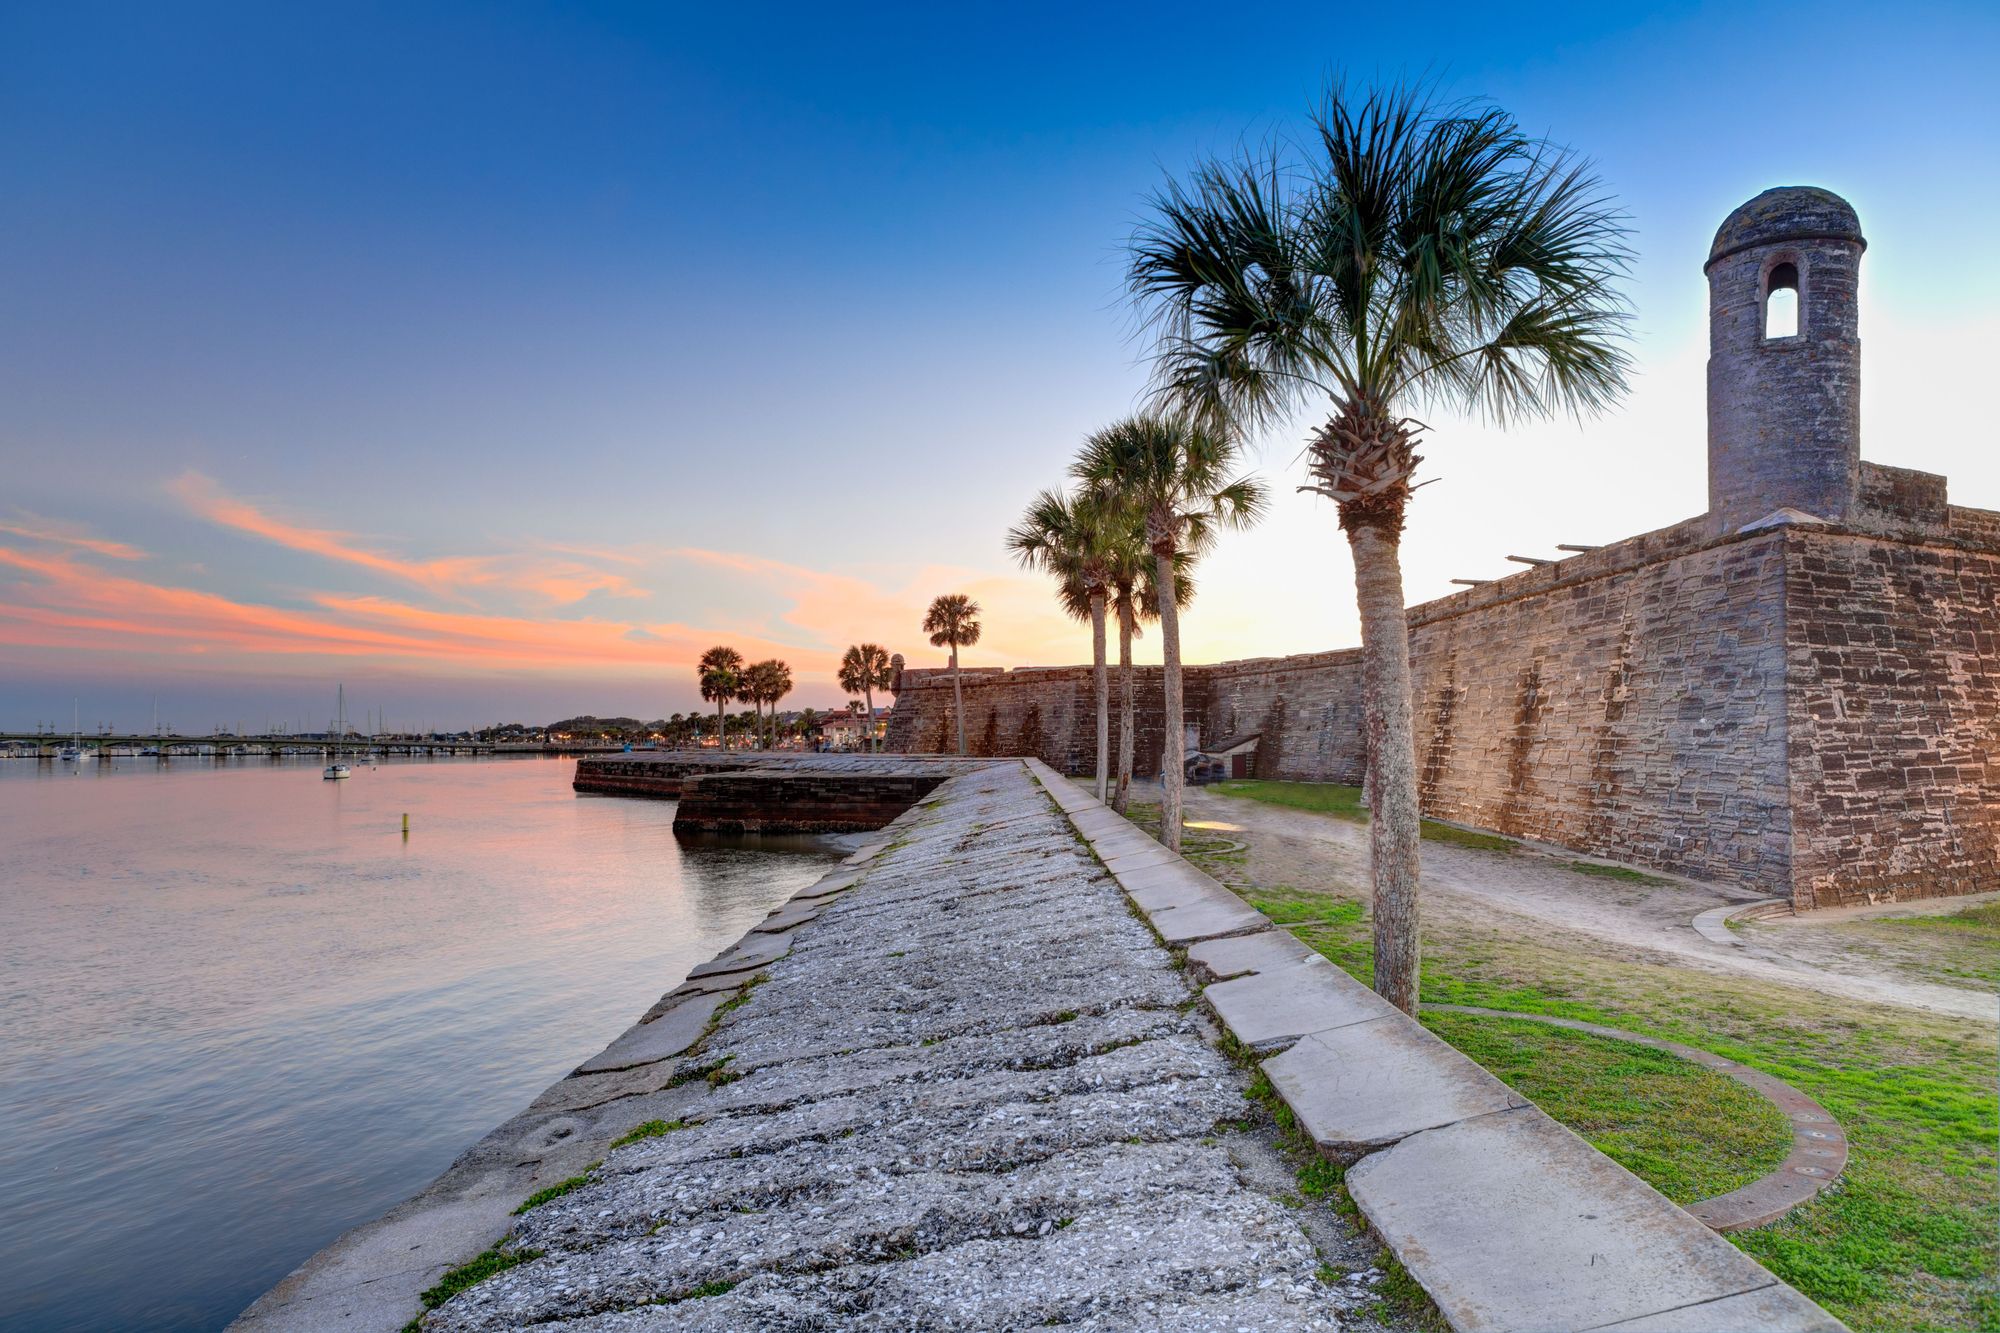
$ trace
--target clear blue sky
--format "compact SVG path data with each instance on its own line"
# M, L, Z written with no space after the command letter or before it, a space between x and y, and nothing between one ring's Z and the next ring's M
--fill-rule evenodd
M1852 199L1871 238L1864 312L1871 458L1951 472L1956 500L2000 508L2000 466L1972 384L1924 385L1926 365L1993 333L2000 269L1986 235L2000 207L2000 8L1784 5L1360 8L1325 5L772 7L445 5L32 5L0 8L0 555L0 727L59 717L139 722L157 691L181 726L323 715L335 681L394 719L462 723L586 710L657 715L694 704L687 646L731 636L794 660L803 704L834 702L824 669L845 642L867 636L928 662L914 623L929 595L964 585L988 599L991 662L1086 654L1000 553L999 534L1090 429L1130 409L1145 378L1119 302L1120 244L1163 173L1299 120L1328 78L1429 75L1591 155L1636 222L1639 388L1631 409L1588 430L1438 438L1427 452L1448 484L1425 491L1413 539L1413 600L1529 541L1608 540L1701 510L1702 254L1721 216L1768 184L1819 183ZM1329 515L1301 500L1213 568L1188 630L1195 659L1352 643L1349 579ZM1272 570L1306 565L1320 591L1306 607L1271 596ZM1282 485L1296 451L1280 437L1260 459Z

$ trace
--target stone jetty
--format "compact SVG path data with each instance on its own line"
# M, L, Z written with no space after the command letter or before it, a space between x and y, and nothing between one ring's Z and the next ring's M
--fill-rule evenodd
M1359 1211L1459 1329L1841 1329L1827 1314L1217 885L1037 762L951 763L946 781L849 859L667 995L629 1031L477 1148L427 1195L319 1255L245 1314L239 1328L393 1328L420 1311L424 1330L553 1329L723 1333L736 1330L1321 1330L1374 1328L1378 1245L1351 1217L1307 1200L1249 1088L1258 1063L1317 1158L1343 1163ZM479 1253L476 1281L448 1295L439 1278Z

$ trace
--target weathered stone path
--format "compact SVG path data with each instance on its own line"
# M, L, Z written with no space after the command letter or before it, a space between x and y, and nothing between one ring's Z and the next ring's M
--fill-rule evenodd
M1009 762L958 777L946 799L911 813L848 889L801 900L826 904L812 923L709 965L711 977L756 968L764 977L732 1006L692 993L714 1026L678 1063L679 1083L662 1094L678 1127L610 1151L585 1185L524 1213L506 1244L542 1254L471 1288L427 1316L426 1329L479 1330L537 1325L573 1330L1012 1329L1334 1330L1343 1295L1315 1276L1320 1260L1295 1213L1246 1180L1217 1129L1246 1114L1245 1079L1203 1035L1189 983L1026 770Z

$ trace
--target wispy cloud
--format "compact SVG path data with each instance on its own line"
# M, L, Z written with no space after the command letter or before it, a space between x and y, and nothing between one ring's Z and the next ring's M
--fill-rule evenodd
M338 660L362 658L439 675L504 672L587 677L617 671L689 677L700 652L725 635L684 624L622 620L578 620L438 610L383 597L319 594L305 608L274 606L110 572L67 555L21 550L0 543L0 620L20 628L4 637L9 648L71 651L113 658L141 654L230 657L247 666L263 661L317 657ZM792 646L760 637L734 636L733 641L751 656L800 656ZM807 668L831 670L830 661Z
M88 551L94 554L115 559L133 561L147 559L147 552L124 543L95 537L77 530L74 525L62 524L18 511L14 520L0 520L0 532L34 541Z
M553 559L533 552L412 559L369 546L355 534L298 523L224 491L215 481L191 470L167 483L167 489L203 520L292 549L388 576L440 595L461 597L473 589L494 588L529 594L552 606L571 605L599 591L618 598L647 596L627 575L594 567L573 558ZM583 555L632 561L598 549L547 547L566 556Z
M800 702L821 705L839 696L835 679L840 651L853 641L878 640L920 667L942 659L916 629L930 597L945 591L968 591L987 607L988 635L975 657L983 665L1078 659L1088 636L1058 615L1040 581L934 566L861 572L815 569L743 552L650 544L615 546L540 541L516 551L417 558L233 495L209 478L190 471L168 485L175 499L200 520L330 562L322 574L279 584L237 567L222 577L187 563L141 566L148 553L59 522L24 514L0 524L0 664L46 667L51 661L151 669L178 662L210 674L282 676L364 666L437 679L656 680L668 698L692 696L695 659L714 643L731 643L751 658L780 657L793 665ZM706 588L688 601L654 596L641 583L672 590ZM388 578L402 588L384 588L355 572Z

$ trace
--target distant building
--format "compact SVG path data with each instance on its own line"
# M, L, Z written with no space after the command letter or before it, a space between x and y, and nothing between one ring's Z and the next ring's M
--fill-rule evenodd
M862 720L858 714L843 710L827 714L819 720L819 733L822 741L828 749L847 749L856 748L862 732Z

